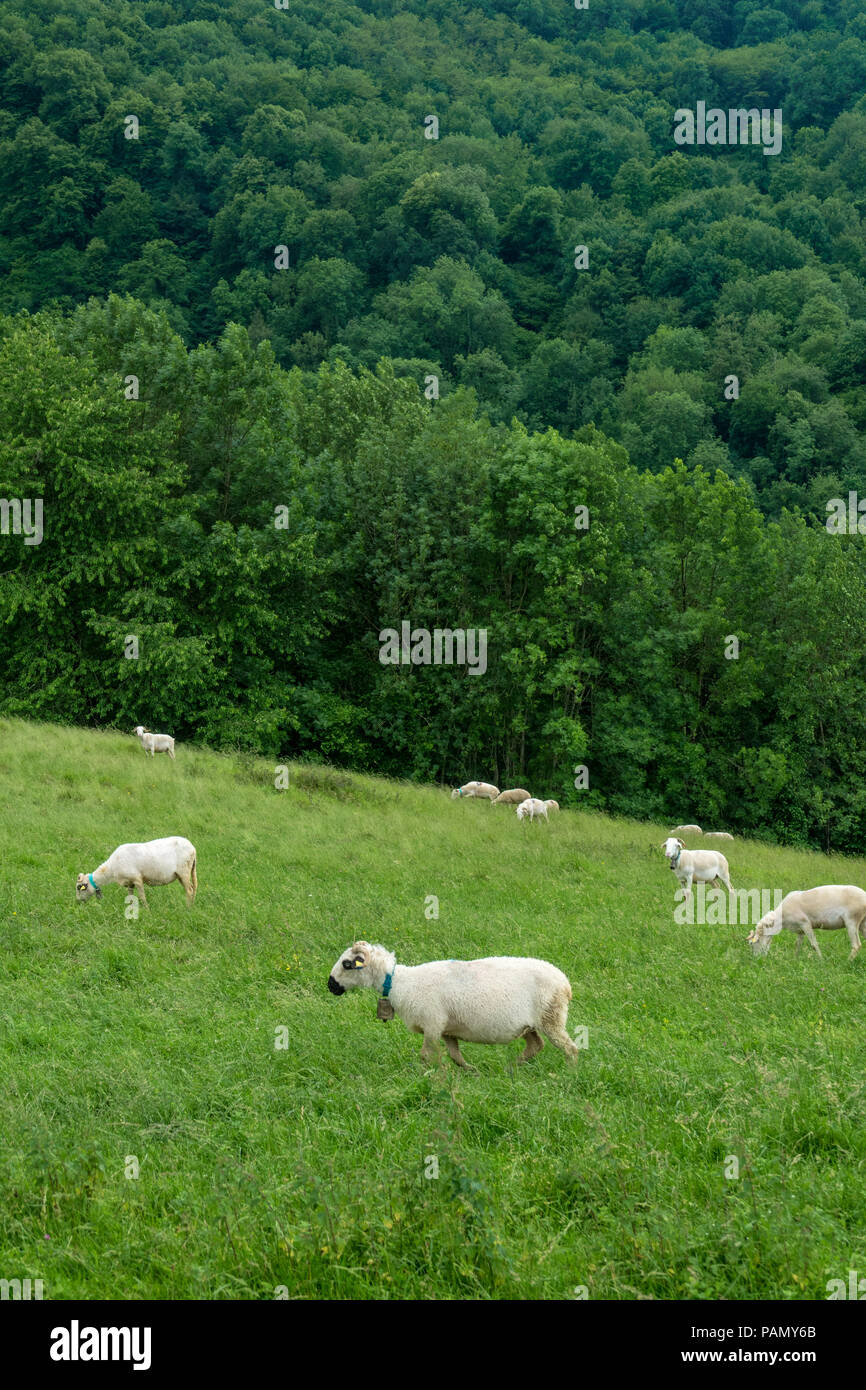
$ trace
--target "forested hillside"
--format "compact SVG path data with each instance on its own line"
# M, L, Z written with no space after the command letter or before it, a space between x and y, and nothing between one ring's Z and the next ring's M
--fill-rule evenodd
M314 368L325 358L373 368L383 354L417 382L434 372L443 393L459 384L473 387L492 418L570 432L591 422L622 443L635 464L659 470L677 456L748 477L771 515L794 502L822 512L826 498L854 486L865 492L866 244L866 15L859 0L701 0L594 0L581 12L568 0L505 0L467 5L450 0L294 1L283 11L270 0L129 3L5 0L0 27L0 260L5 310L74 304L115 290L163 308L189 345L214 338L230 320L269 340L281 365ZM672 114L701 100L709 105L782 109L785 142L776 158L757 147L676 147ZM588 247L588 269L575 269L574 246ZM741 380L739 400L724 398L729 375ZM277 245L287 246L288 268L274 270ZM438 119L438 139L425 138L425 118ZM138 139L126 139L130 114L139 122Z
M840 849L861 849L866 829L866 570L862 538L825 531L827 499L866 487L866 238L866 18L859 3L707 4L532 0L465 6L446 0L275 7L272 1L6 4L0 8L0 495L44 500L44 540L0 535L0 706L5 712L70 722L165 727L180 738L433 780L484 776L633 816L690 818ZM782 110L782 149L675 145L674 112L701 103ZM381 665L379 632L402 624L488 630L487 668Z

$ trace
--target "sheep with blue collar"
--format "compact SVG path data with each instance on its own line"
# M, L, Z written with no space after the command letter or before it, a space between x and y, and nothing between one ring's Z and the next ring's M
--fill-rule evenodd
M670 867L683 889L684 900L691 895L693 881L711 883L718 879L730 893L734 892L730 879L728 861L720 851L697 851L687 850L680 839L670 836L661 845Z
M481 798L493 801L499 796L499 790L495 785L476 781L472 781L452 790L451 799Z
M523 1037L527 1044L519 1060L527 1061L543 1048L543 1034L571 1059L576 1059L579 1050L566 1031L568 1006L573 993L568 978L552 964L536 958L493 957L470 961L440 960L414 966L399 964L394 953L384 947L359 940L341 953L328 978L328 990L339 996L354 988L373 989L410 1031L423 1034L422 1060L426 1062L438 1055L439 1040L444 1041L450 1057L460 1067L473 1071L460 1052L459 1040L498 1045ZM387 1018L392 1014L380 1011L379 1016Z
M94 896L100 896L105 885L114 883L133 890L144 906L148 907L144 886L169 884L176 879L182 883L189 905L194 901L197 889L196 849L188 839L176 835L147 842L121 844L96 870L78 875L76 886L76 900L82 903Z

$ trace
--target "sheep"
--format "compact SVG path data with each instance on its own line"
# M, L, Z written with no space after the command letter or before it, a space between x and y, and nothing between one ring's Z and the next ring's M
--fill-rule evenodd
M531 797L530 793L520 788L514 788L503 791L497 796L492 804L519 804Z
M166 735L152 733L143 726L137 726L133 731L135 735L139 737L143 750L153 758L156 752L167 752L173 761L175 757L175 741L173 737Z
M522 821L528 816L531 822L538 816L548 820L548 812L546 803L536 798L528 798L519 805L516 809L517 818Z
M454 789L451 794L451 799L464 798L479 798L494 801L499 794L499 789L493 785L481 782L472 781L459 788Z
M142 843L129 843L120 845L107 860L91 873L78 875L76 886L76 900L83 903L93 896L101 896L101 887L109 883L116 883L128 888L133 888L144 906L148 906L143 884L166 885L177 879L183 884L188 904L192 905L197 891L196 850L189 840L182 837L173 836Z
M695 824L687 824L683 825L678 825L673 832L674 835L684 833L703 834L701 827Z
M548 811L552 810L559 812L560 808L558 802L552 799L545 800L544 804Z
M691 895L692 881L711 883L718 878L731 894L734 890L730 881L728 864L724 855L717 851L694 851L686 850L681 840L669 836L661 846L669 862L670 867L684 888L684 900Z
M755 954L762 956L767 954L773 937L784 928L798 933L797 952L799 956L805 936L820 957L821 952L814 934L815 928L830 930L845 928L851 945L849 960L853 960L859 952L866 922L866 892L854 885L830 885L788 893L777 908L770 911L761 918L747 938Z
M704 838L719 838L733 841L734 837L733 835L727 832L707 832Z
M527 1043L519 1061L528 1061L543 1048L542 1032L573 1061L579 1050L566 1031L568 1005L573 993L567 976L550 963L534 958L494 957L470 961L443 960L412 966L397 964L395 953L383 947L360 940L341 953L328 978L328 990L337 997L359 986L379 993L379 1018L399 1017L410 1031L423 1034L422 1061L438 1056L440 1039L445 1043L449 1056L458 1066L474 1072L459 1050L459 1040L498 1045L523 1037Z

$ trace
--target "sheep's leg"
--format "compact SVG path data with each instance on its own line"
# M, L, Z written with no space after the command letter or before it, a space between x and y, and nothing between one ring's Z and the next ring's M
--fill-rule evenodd
M188 903L191 905L194 900L195 895L195 891L192 886L190 873L188 869L185 873L177 875L182 883Z
M813 930L811 924L804 923L803 930L810 944L819 956L819 958L822 954Z
M543 1048L544 1040L535 1029L529 1029L524 1035L526 1046L523 1052L518 1059L519 1062L525 1062L531 1059Z
M442 1039L451 1058L458 1066L471 1072L475 1072L478 1070L466 1062L460 1051L458 1040L454 1036L443 1035Z
M421 1060L424 1062L438 1061L439 1048L438 1047L439 1035L425 1032L421 1053Z
M854 959L860 950L861 944L859 932L859 924L849 918L846 921L846 929L851 947L851 951L849 957L849 961Z
M732 886L729 875L730 874L719 871L716 876L722 883L729 893L733 893L735 891Z
M796 956L800 955L805 937L801 930L797 935L797 939Z
M145 894L143 881L139 878L133 882L133 887L138 897L146 909L149 906Z
M173 747L169 746L167 750L171 759L175 761L175 753Z

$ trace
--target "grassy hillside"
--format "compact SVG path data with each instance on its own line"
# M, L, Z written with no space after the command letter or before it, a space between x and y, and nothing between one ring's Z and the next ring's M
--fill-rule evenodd
M133 737L0 721L0 1014L2 1021L0 1268L6 1277L43 1278L46 1297L271 1298L282 1284L292 1297L569 1299L583 1285L591 1298L826 1298L826 1280L866 1266L866 1106L862 1059L866 959L848 965L845 933L824 934L822 962L779 938L764 961L752 960L743 928L676 925L671 877L657 848L664 828L566 812L546 826L519 826L512 810L450 801L442 791L295 767L288 792L274 791L272 765L180 747L177 762L146 760ZM522 1046L464 1048L479 1075L459 1074L448 1060L425 1072L415 1035L376 1020L373 996L330 997L325 982L338 953L358 935L393 947L404 962L499 953L543 955L566 971L575 989L569 1026L588 1026L589 1045L574 1068L550 1045L530 1067L513 1066ZM83 907L73 902L76 873L94 869L118 843L178 832L198 847L199 899L189 911L179 885L150 891L151 911L128 921L119 887ZM734 884L784 889L866 879L866 864L738 842L728 848ZM739 1156L740 1179L724 1178L727 1155ZM439 920L424 916L427 895L439 897ZM124 1176L130 1155L141 1165L137 1180ZM275 1049L275 1029L286 1027L289 1046Z

